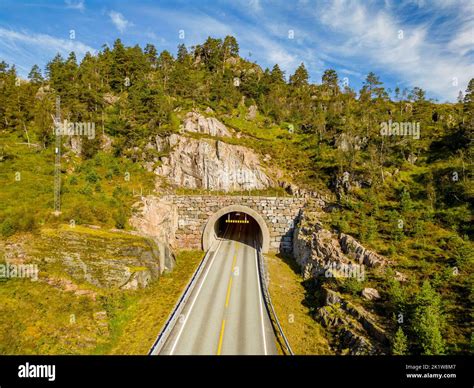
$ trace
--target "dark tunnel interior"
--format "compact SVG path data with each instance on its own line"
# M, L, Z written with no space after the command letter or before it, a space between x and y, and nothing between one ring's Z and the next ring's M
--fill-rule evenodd
M249 215L243 212L230 212L220 217L215 224L215 230L217 238L225 238L231 240L238 241L253 246L255 241L260 247L263 239L261 228L255 219Z

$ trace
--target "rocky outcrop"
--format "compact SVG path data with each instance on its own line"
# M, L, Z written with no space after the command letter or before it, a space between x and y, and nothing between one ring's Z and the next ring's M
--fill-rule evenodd
M337 138L335 144L337 148L344 152L346 152L356 150L360 150L367 142L367 138L361 138L358 136L353 136L346 133L341 133Z
M387 263L387 259L376 253L364 247L356 240L352 236L341 233L339 241L341 246L344 253L348 255L355 260L360 264L364 264L370 267L384 267Z
M140 201L134 204L134 211L132 216L129 221L130 225L132 226L142 235L151 237L158 241L171 244L175 239L175 232L178 226L178 215L176 206L172 203L161 198L153 196L148 196L146 197L142 197Z
M120 98L120 97L113 95L115 94L109 93L105 93L103 96L103 100L105 104L110 105L112 105L116 103Z
M316 310L316 319L333 334L336 350L340 354L363 355L385 354L388 350L389 340L384 329L378 325L374 317L367 310L348 301L340 294L323 286L321 289L321 297L323 305Z
M293 253L305 279L313 279L319 290L317 294L320 302L316 306L315 318L332 333L333 345L339 354L382 354L388 351L388 340L385 332L377 322L376 318L370 312L350 301L338 292L329 287L338 287L327 281L329 277L355 277L359 280L363 280L365 275L364 268L377 269L385 266L388 261L382 256L364 247L351 236L345 234L337 235L324 228L318 220L320 214L316 212L308 212L302 216L295 230L293 241ZM368 287L363 289L362 296L371 301L380 298L378 291Z
M209 117L207 118L200 114L196 112L190 112L186 115L181 128L181 132L188 132L199 133L208 135L212 136L225 137L231 137L232 135L229 129L222 123L214 117Z
M140 235L147 237L152 240L157 248L156 254L159 258L161 267L166 271L172 270L175 265L175 259L172 252L176 238L176 231L178 227L178 209L173 203L164 199L153 196L142 197L140 201L134 204L134 213L129 221L131 225L135 228Z
M72 136L66 135L68 136L64 136L63 145L67 151L68 149L76 155L81 155L83 148L84 138L83 136L71 135ZM106 152L111 152L113 147L114 142L112 138L104 134L95 134L100 137L100 149Z
M307 216L303 216L298 226L296 227L293 242L293 251L295 259L301 268L304 278L316 278L323 275L327 276L328 272L345 265L350 269L353 264L360 265L362 264L369 268L374 268L385 267L389 261L386 258L364 247L355 239L351 236L341 233L339 236L323 228L321 223L317 222L309 222Z
M66 148L69 148L74 154L79 155L81 154L82 150L82 138L79 136L68 136L66 142L65 141Z
M239 190L266 189L273 183L263 170L258 157L253 151L241 146L231 145L218 140L202 139L194 139L174 134L168 137L156 137L156 144L158 152L169 151L168 156L161 157L161 164L153 171L158 175L166 177L173 185L194 189L222 190L226 191Z
M295 184L284 180L278 180L278 186L284 189L288 193L295 196L299 197L312 198L315 202L315 204L323 209L330 200L328 196L323 195L320 193L314 191L301 188Z
M356 174L346 171L341 175L337 175L333 177L332 185L334 189L336 196L339 201L355 189L363 188L363 187L367 188L372 186L372 181L370 177L363 176L362 174Z
M256 118L258 110L256 105L252 105L248 108L248 112L246 114L245 118L248 120L253 120Z
M372 288L367 287L362 290L361 295L365 298L369 300L379 299L380 297L380 296L377 290L373 288Z
M293 250L294 256L302 271L304 279L313 278L324 275L330 264L334 262L339 263L349 263L349 261L342 251L338 243L337 237L329 231L322 228L321 224L311 225L305 225L304 217L297 227L295 231L293 242Z
M10 257L12 261L21 259L23 263L36 264L40 269L40 280L59 288L81 294L88 293L87 285L101 288L118 289L135 289L147 287L150 282L156 279L167 269L171 269L174 264L174 258L166 245L151 238L146 238L132 233L98 230L81 226L70 227L64 226L56 230L46 229L33 239L26 239L21 244L21 250L17 245L6 244L2 247L5 257ZM82 287L77 287L74 283Z

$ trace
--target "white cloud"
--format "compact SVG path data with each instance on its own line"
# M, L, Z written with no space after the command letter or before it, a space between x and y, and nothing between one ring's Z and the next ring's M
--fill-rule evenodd
M85 10L85 7L84 0L79 0L76 2L75 2L72 0L65 0L66 8L68 8L81 11L81 12Z
M340 45L332 43L324 48L333 54L350 58L357 58L358 61L397 75L413 86L419 86L433 93L443 100L455 100L459 90L463 89L473 75L474 69L470 60L466 54L473 46L469 38L469 29L472 33L472 20L460 20L460 32L446 44L435 40L429 32L429 25L420 23L413 27L401 23L396 17L386 10L372 10L367 6L360 3L351 2L344 0L336 0L327 8L315 15L323 24L332 30L336 37L342 41ZM399 39L399 31L403 31L403 38Z
M222 38L228 35L238 36L228 24L220 20L202 12L198 12L180 11L168 9L151 7L141 7L140 13L159 21L163 28L174 31L174 37L178 38L180 29L184 31L185 38L177 43L183 43L189 46L203 43L209 36L216 38L220 37Z
M31 49L36 50L52 52L68 53L72 51L81 56L88 52L94 53L97 51L91 47L76 40L69 40L57 38L46 34L33 34L11 30L0 27L0 47L4 46L10 49L14 49L23 50L16 45L19 44L31 46Z
M460 55L466 55L469 51L474 50L474 27L467 25L457 34L454 37L450 42L448 48L453 52L459 52Z
M116 11L110 11L108 14L112 22L118 30L121 33L126 32L125 31L128 27L133 26L133 23L129 22L122 14Z
M59 52L64 58L72 51L74 51L79 61L88 51L92 54L96 53L95 49L77 40L70 40L57 38L46 34L38 34L25 31L17 31L0 27L0 58L10 64L15 64L20 76L26 77L33 64L37 64L43 67L49 61Z
M259 0L248 0L248 5L253 12L260 12L262 9L261 5Z

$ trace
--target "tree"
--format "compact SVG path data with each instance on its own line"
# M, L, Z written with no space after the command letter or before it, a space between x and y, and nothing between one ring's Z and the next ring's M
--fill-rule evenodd
M416 102L421 102L425 101L425 98L426 94L424 90L418 87L414 87L412 91L411 92L412 97L413 95L413 100Z
M410 194L407 188L405 187L404 187L400 195L400 207L402 214L406 216L406 215L413 207L413 203L411 199Z
M174 59L172 55L166 50L164 50L160 55L158 59L158 68L160 69L162 77L163 77L163 88L166 90L168 80L174 63Z
M223 57L224 62L227 58L232 57L237 57L239 54L239 46L237 41L235 37L231 36L226 36L222 45L222 49L224 58Z
M36 84L41 84L44 80L41 74L41 71L38 65L34 64L28 75L28 79L29 79L31 83Z
M421 291L417 296L415 302L416 306L413 321L413 327L414 331L417 335L418 342L422 350L422 354L431 355L435 355L444 354L445 346L442 334L445 324L445 320L442 311L442 305L440 296L431 286L430 281L424 281Z
M276 84L284 84L285 82L284 73L280 68L278 64L275 64L272 69L270 76L271 83Z
M329 91L333 94L337 94L339 90L338 79L338 75L336 71L332 69L326 69L322 77L322 84L325 89Z
M65 65L64 60L60 54L57 54L51 61L47 63L46 68L46 74L52 87L59 92L65 87L64 82L63 70Z
M395 355L406 355L408 349L407 338L404 333L401 327L399 327L397 331L393 340L392 347L392 354Z
M392 238L396 241L401 241L404 236L404 221L401 217L398 211L394 210L392 210L389 214L389 218L391 233Z
M400 87L397 85L395 88L395 100L397 100L397 102L400 98Z
M370 99L377 98L386 98L388 97L387 93L383 87L382 88L383 83L378 79L380 78L374 74L376 73L370 72L367 76L363 86L360 93L362 97L366 97Z
M154 45L149 43L145 46L144 53L148 63L150 63L150 64L152 68L156 68L157 64L157 51Z
M110 75L109 78L109 82L112 89L116 91L122 91L124 86L125 81L127 76L129 76L127 66L127 59L126 50L123 44L120 39L116 39L112 48L109 66L107 70Z
M188 52L185 45L184 44L180 44L178 45L177 56L177 61L183 64L188 56Z
M466 89L463 101L463 110L468 116L472 117L474 114L474 78L469 81L467 89Z
M290 76L289 82L291 86L296 87L300 87L308 85L308 81L309 77L308 73L304 65L304 63L301 63L296 70L294 74Z
M400 314L405 314L407 306L407 295L406 290L395 277L395 272L391 269L387 269L387 279L388 287L387 291L391 307L391 311L397 316Z
M197 56L201 58L202 62L210 71L214 71L221 68L221 64L223 59L222 52L222 40L208 37L205 43L201 45L196 46L195 53Z

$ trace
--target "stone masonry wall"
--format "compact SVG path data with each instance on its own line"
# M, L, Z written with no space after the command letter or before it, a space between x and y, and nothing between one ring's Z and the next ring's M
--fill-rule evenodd
M270 251L291 251L294 227L297 222L300 211L305 203L305 198L287 197L228 196L184 196L170 195L163 198L176 206L178 215L178 225L175 234L176 241L173 245L179 248L185 248L202 249L202 234L207 222L212 215L220 209L232 205L240 205L249 207L260 214L266 223L270 234Z

